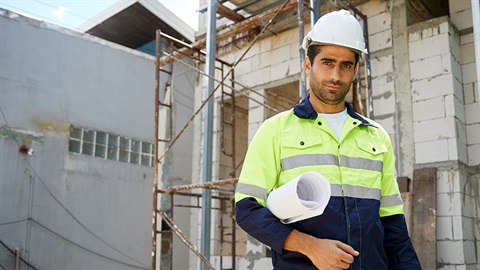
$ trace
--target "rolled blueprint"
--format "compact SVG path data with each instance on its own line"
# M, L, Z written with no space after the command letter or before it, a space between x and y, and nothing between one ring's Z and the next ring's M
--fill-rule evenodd
M268 195L266 205L269 210L281 221L286 224L306 219L312 217L320 215L323 213L327 205L331 195L330 183L324 176L316 172L307 172L297 177L289 182L274 190Z

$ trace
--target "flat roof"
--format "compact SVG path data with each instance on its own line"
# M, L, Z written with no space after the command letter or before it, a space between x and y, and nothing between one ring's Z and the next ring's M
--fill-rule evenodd
M90 34L122 45L131 48L137 48L156 39L156 30L160 30L165 33L187 43L192 43L195 38L195 30L188 25L160 3L156 1L141 0L123 1L120 0L102 12L98 14L77 28L78 31Z

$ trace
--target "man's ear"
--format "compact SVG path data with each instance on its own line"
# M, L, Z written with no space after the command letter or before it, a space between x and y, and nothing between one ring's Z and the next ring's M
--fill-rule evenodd
M306 75L310 75L311 68L311 64L310 59L307 55L307 57L305 57L304 62L304 68Z

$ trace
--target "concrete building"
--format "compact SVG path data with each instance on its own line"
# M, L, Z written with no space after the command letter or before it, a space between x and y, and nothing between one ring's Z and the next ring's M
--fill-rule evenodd
M96 22L103 22L102 27L89 25L91 34L81 33L24 17L6 10L0 10L0 160L0 265L2 269L149 269L151 265L152 197L153 171L155 66L150 43L155 40L155 30L147 36L117 36L118 40L106 41L108 34L119 29L135 31L129 23L142 27L131 18L149 16L152 27L161 26L176 38L189 42L193 37L193 30L160 4L143 1L132 1L127 4L121 2L106 11L108 17L96 17ZM194 72L177 65L176 86L181 94L175 98L182 105L175 107L173 113L182 110L173 125L181 127L192 112ZM176 184L181 184L190 179L191 175L178 160L191 164L191 157L182 153L192 148L191 127L180 140L182 146L172 150L168 157L172 165L166 174ZM175 257L177 266L186 265L181 257ZM177 243L179 255L184 248ZM159 84L167 83L164 77ZM164 20L157 16L167 16Z

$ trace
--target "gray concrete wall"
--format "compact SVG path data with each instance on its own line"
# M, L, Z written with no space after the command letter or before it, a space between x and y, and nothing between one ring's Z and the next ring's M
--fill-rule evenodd
M22 17L4 10L0 10L0 159L0 240L6 246L0 245L0 265L7 269L14 269L15 258L7 249L18 249L21 256L37 269L146 269L150 268L153 167L132 164L84 155L73 154L69 152L70 125L116 134L128 138L153 143L154 92L155 80L154 57L93 37ZM175 157L178 161L183 154L183 163L191 164L191 154L185 155L185 149L191 149L191 140L185 137ZM190 180L190 170L184 170L184 165L178 163L172 170L172 178L182 180ZM187 98L179 115L189 115L193 102ZM22 153L18 150L23 143L34 151L32 155ZM180 90L192 84L186 81L176 85Z

